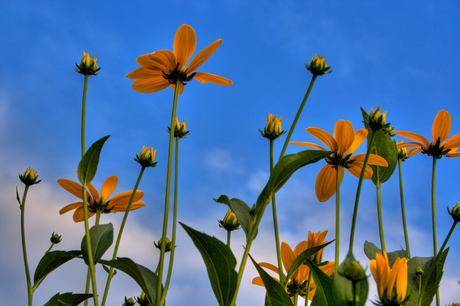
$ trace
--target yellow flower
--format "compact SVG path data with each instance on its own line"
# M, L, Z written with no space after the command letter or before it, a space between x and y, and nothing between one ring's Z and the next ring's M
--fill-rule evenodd
M191 132L187 131L187 129L185 120L184 118L183 123L181 123L179 122L177 116L175 119L175 130L174 137L179 138L179 139L184 137L188 135ZM170 127L168 127L168 132L170 132Z
M311 60L310 64L305 64L306 68L314 75L316 76L320 75L321 76L325 74L329 74L333 71L327 71L332 67L328 67L326 63L326 58L325 60L321 54L317 58L316 53L315 55Z
M363 142L366 138L368 133L367 129L361 129L355 132L349 121L339 120L334 127L333 137L328 133L320 128L310 127L306 129L306 131L325 144L332 151L337 151L332 155L326 158L327 164L320 171L316 179L315 188L316 196L320 202L324 202L328 200L335 194L336 190L337 166L341 165L341 173L340 184L344 175L343 167L353 175L359 178L364 164L365 154L352 155L355 151ZM369 164L386 167L389 165L384 158L374 154L370 154L364 175L364 179L372 179L373 172ZM314 148L321 150L328 151L320 146L312 143L302 142L290 142L290 144Z
M432 128L433 141L431 143L424 137L415 133L403 131L393 131L394 134L416 141L402 144L397 148L410 147L417 147L409 151L412 151L411 155L421 152L429 156L433 156L439 159L443 156L452 157L460 157L460 152L455 152L460 146L460 133L455 135L451 139L446 140L450 133L451 125L451 117L448 111L442 110L436 115Z
M379 298L382 305L401 305L407 297L407 286L408 280L407 263L406 258L397 258L393 264L393 267L390 267L387 253L383 250L383 255L379 253L376 253L376 259L372 259L370 265L370 269L375 280L376 281Z
M154 167L158 164L155 161L156 150L154 151L153 152L153 148L149 148L145 146L144 145L139 155L136 154L136 158L133 159L138 162L141 166L146 167Z
M274 115L270 114L268 116L266 125L263 132L259 129L260 132L262 136L268 139L273 140L278 138L282 135L286 133L286 131L282 131L281 124L283 117L279 117L278 120Z
M21 182L27 186L31 186L32 185L37 184L42 181L40 180L37 181L38 177L36 170L30 167L28 167L22 175L20 174L19 173L19 178Z
M83 51L83 57L81 61L80 65L76 64L77 69L76 67L75 71L82 74L87 75L95 75L99 74L97 72L102 68L98 68L96 63L97 59L95 58L96 54L95 53L92 59L89 57L89 53L87 53Z
M328 231L326 231L313 234L309 231L309 241L303 241L297 245L293 251L287 243L283 242L281 246L281 255L282 261L285 271L289 271L295 259L303 252L309 248L323 244L323 241ZM292 276L287 283L287 291L292 301L296 293L304 299L306 296L306 287L309 275L310 269L307 265L302 264ZM330 261L324 265L320 266L320 269L326 274L330 276L333 274L335 266L334 261ZM279 268L269 263L261 262L259 265L276 273L279 273ZM312 300L316 291L316 286L312 277L310 287L311 289L309 293L308 299ZM261 276L253 279L252 284L264 286ZM318 252L312 256L312 261L316 256L319 252ZM283 273L284 280L286 281L286 275ZM320 256L322 261L322 252ZM275 280L279 281L278 279L274 278ZM310 238L314 238L311 241Z
M240 227L240 223L239 223L235 214L229 208L226 213L223 220L219 220L219 227L223 228L228 231L238 230Z
M98 211L105 213L125 212L132 194L132 191L128 191L117 194L110 201L109 198L115 190L118 183L118 178L116 175L112 175L104 181L101 187L101 196L91 183L87 186L89 191L88 196L88 219ZM60 179L56 182L63 188L70 193L83 200L83 189L81 185L71 180L65 179ZM73 216L74 222L80 222L84 221L83 202L76 202L66 206L59 211L61 215L75 209ZM140 199L145 195L143 191L137 190L130 210L135 210L146 205Z
M208 82L216 84L228 86L232 85L232 81L228 79L212 74L200 72L195 72L215 51L223 41L219 39L201 51L192 59L187 68L185 66L196 48L196 35L194 30L191 26L184 24L177 31L174 39L173 48L173 52L166 50L161 50L138 57L136 62L143 67L138 68L127 75L128 79L135 79L132 86L134 90L143 93L153 93L164 89L170 85L174 90L176 81L181 81L179 95L183 92L185 83L194 78L203 84Z

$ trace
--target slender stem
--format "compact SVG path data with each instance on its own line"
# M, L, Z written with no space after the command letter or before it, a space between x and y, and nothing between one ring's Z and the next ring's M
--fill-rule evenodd
M275 238L276 250L278 266L278 269L280 277L280 283L284 288L284 281L283 277L281 277L284 273L283 274L283 269L281 256L280 243L278 225L277 216L276 203L276 199L274 195L272 198L272 209L274 228ZM270 174L272 173L274 165L273 156L274 140L270 139Z
M89 293L91 277L91 271L89 266L88 265L87 272L87 276L86 281L85 292L86 294ZM96 214L95 221L95 225L98 225L100 221L101 211L97 211ZM85 302L85 306L87 306L89 301L89 299L86 299Z
M447 243L451 236L458 222L459 221L454 221L454 222L444 242L440 249L439 253L442 253L443 252L445 247L446 247Z
M400 190L401 206L402 218L404 233L406 248L409 258L411 258L410 247L406 221L405 208L404 198L403 189L402 170L402 167L401 160L398 159L399 176Z
M31 285L31 281L28 262L26 247L25 234L25 224L24 220L25 214L25 209L26 197L28 192L29 186L26 185L25 189L23 194L22 203L20 207L21 211L21 233L22 247L24 264L25 270L27 287L28 299L28 306L32 306L32 301L33 293Z
M309 275L307 283L306 291L305 302L305 306L308 306L309 296L310 291L311 287L311 280L312 274L310 269L309 274Z
M227 231L227 245L230 249L231 235L231 231Z
M141 169L141 170L134 188L129 201L122 221L117 238L113 253L112 260L114 260L117 258L117 254L126 221L136 193L144 172L145 168L144 165ZM109 289L113 275L113 267L111 267L107 278L106 285L101 306L104 306L107 298Z
M349 251L353 250L354 239L355 229L357 218L358 208L360 196L361 189L365 171L370 154L373 143L375 132L371 131L370 139L369 139L367 151L364 161L358 185L357 192L355 200L353 215L351 230L350 238Z
M179 172L178 174L179 164L179 137L176 137L175 165L174 191L173 208L173 220L172 229L171 250L168 271L164 289L160 301L160 305L164 305L170 282L172 274L174 260L176 243L176 237L177 215L178 188L178 180Z
M356 281L352 281L352 285L353 297L353 302L352 306L356 306L356 287L357 283Z
M379 181L378 180L376 184L377 196L377 208L378 216L379 234L380 238L381 246L382 251L386 251L384 236L383 226L383 222L381 204L381 186ZM377 170L378 172L378 167Z
M88 83L89 75L85 75L84 85L83 94L82 106L81 131L81 148L82 158L86 151L85 146L85 121L86 103L87 87Z
M294 130L301 113L306 102L312 89L316 79L316 75L315 74L312 78L311 82L299 108L294 120L289 131L282 149L280 156L280 158L284 156L286 150L290 140L292 134Z
M172 112L169 145L168 154L167 176L166 181L165 204L162 238L161 249L159 261L158 281L156 293L156 298L155 305L159 306L162 293L162 283L164 260L165 255L166 239L169 210L170 191L171 181L172 164L173 154L173 149L175 129L175 121L177 105L178 98L180 85L180 81L177 81L175 85L175 89Z
M435 184L436 166L436 162L437 158L433 155L432 177L432 219L433 239L433 244L434 256L437 256L437 243L436 224L436 215L435 194ZM436 305L439 306L440 304L440 298L439 289L438 287L436 294Z
M335 275L337 275L338 265L339 267L340 245L340 185L341 171L344 171L340 165L337 166L336 177L336 222L335 235L336 239L335 244Z

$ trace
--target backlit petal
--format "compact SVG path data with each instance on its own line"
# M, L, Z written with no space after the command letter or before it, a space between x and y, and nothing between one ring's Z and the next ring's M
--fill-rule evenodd
M336 177L337 171L332 165L326 164L320 171L317 177L315 185L315 190L317 198L321 202L325 202L331 198L336 192ZM342 182L344 174L343 168L341 168L341 174L340 183Z
M162 75L157 77L153 77L148 79L137 79L133 82L132 87L132 88L138 92L143 93L151 93L160 91L166 88L170 85L168 81L169 80L164 79Z
M206 61L209 59L209 58L215 51L220 45L222 43L222 39L218 39L210 45L199 52L191 61L187 68L187 72L190 73L197 69L199 67Z
M152 55L156 52L152 52L152 53L142 55L137 58L136 61L138 64L144 67L150 67L152 61L151 60L149 55Z
M344 156L344 154L352 144L354 139L354 131L352 126L350 122L349 121L339 120L336 124L334 128L334 134L333 136L336 141L338 146L337 152Z
M408 150L406 155L408 156L406 157L410 157L422 151L422 148L420 147L416 148L415 148Z
M337 143L333 137L330 134L323 130L319 128L313 127L308 127L310 128L306 128L306 131L316 138L322 142L332 151L336 151L337 149Z
M354 161L350 168L347 168L348 172L355 176L355 177L360 178L361 173L363 165L363 162ZM368 179L367 180L371 179L373 174L373 170L368 166L366 166L366 170L364 175L364 179Z
M227 86L229 86L234 85L232 81L226 78L212 74L208 73L200 72L196 72L194 79L195 79L204 84L208 82L215 84Z
M409 142L407 143L401 143L397 145L398 150L400 148L419 147L423 146L423 144L416 142Z
M126 212L126 211L128 204L127 202L126 204L113 206L113 209L110 211L114 213L117 212ZM141 200L138 201L131 204L130 211L133 211L145 206L145 203Z
M65 179L58 179L57 182L61 187L78 198L83 199L83 194L82 196L83 190L83 189L81 185L71 180Z
M446 111L444 110L440 110L442 111L439 111L433 123L432 129L433 141L436 142L439 138L440 142L442 142L449 136L451 127L451 118L450 114Z
M73 203L66 206L59 211L59 215L60 213L61 215L70 211L78 208L83 206L83 202L75 202L77 203Z
M98 192L96 188L90 183L87 187L92 197L95 201L99 201L99 199L100 197Z
M183 93L184 89L184 85L181 83L179 86L179 95L181 95ZM174 91L175 89L175 84L170 84L170 86Z
M174 70L176 68L177 64L177 59L175 55L171 51L167 50L160 50L151 55L150 53L149 57L152 62L149 64L152 66L167 73L170 73L170 70Z
M375 154L370 154L368 160L368 164L380 166L384 167L388 167L388 162L382 157ZM349 159L355 161L352 165L356 162L364 163L365 155L367 154L359 154Z
M126 191L116 195L111 199L110 204L110 205L117 206L122 206L126 207L128 203L133 191ZM138 201L144 196L144 192L139 190L137 190L133 200L133 203Z
M128 79L146 79L159 76L163 77L163 72L160 70L154 70L143 67L140 67L129 73L127 76Z
M288 144L301 146L313 148L325 151L327 150L318 145L312 143L304 142L288 142L290 143Z
M252 280L252 284L253 284L261 286L265 287L264 286L264 284L260 276L257 277L256 277Z
M291 248L287 243L283 242L282 241L281 248L281 256L284 268L285 268L287 272L288 272L293 263L295 259L294 253L293 252Z
M268 269L278 274L279 274L279 272L278 267L277 267L272 264L264 262L258 264L260 265L260 266Z
M173 46L173 51L179 64L179 70L186 65L189 59L194 52L196 47L196 34L193 28L189 25L184 24L180 26L175 35Z
M356 131L354 135L354 140L350 147L348 149L348 154L353 154L364 141L366 138L368 134L368 133L367 129L361 129L357 131Z
M76 223L84 221L84 214L83 207L79 207L81 208L77 208L75 212L74 211L73 219ZM96 213L92 213L88 211L88 219L94 215Z
M430 142L424 137L415 133L403 131L392 131L391 133L407 138L422 143L427 147L430 145Z
M116 188L118 183L118 177L115 175L113 175L111 176L105 180L101 187L101 194L102 202L105 203L106 203L108 199L112 194Z
M460 147L460 134L457 134L455 135L449 139L445 141L444 145L444 149L451 149L456 147Z

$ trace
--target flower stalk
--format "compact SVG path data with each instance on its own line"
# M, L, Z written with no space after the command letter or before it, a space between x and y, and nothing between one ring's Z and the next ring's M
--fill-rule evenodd
M26 199L29 187L30 186L26 185L24 191L22 199L22 204L20 201L19 203L21 212L21 237L23 256L24 265L26 277L27 290L28 300L28 306L32 306L33 290L32 291L31 281L28 262L26 246L25 235L25 224L24 220L25 214L25 207ZM19 201L19 197L18 200Z
M336 219L335 240L335 266L334 271L336 276L337 274L340 258L339 259L340 253L340 183L341 171L344 171L341 167L340 165L337 166L336 177ZM308 290L307 293L308 295Z
M408 253L408 257L411 258L410 247L406 220L405 207L403 190L402 169L401 161L402 160L398 159L399 179L400 186L400 190L401 206L402 218L404 233L405 240L406 250Z
M381 249L382 251L386 251L383 226L383 219L381 205L381 185L378 179L378 167L377 170L377 181L376 185L377 201L378 224L379 226L379 233L381 245Z

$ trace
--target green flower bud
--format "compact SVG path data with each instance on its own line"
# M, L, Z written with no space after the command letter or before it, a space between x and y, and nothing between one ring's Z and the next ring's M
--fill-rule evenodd
M96 63L97 59L95 57L95 53L92 59L89 56L89 54L83 51L83 57L79 66L76 62L76 67L75 71L81 74L86 75L95 75L99 74L97 72L102 68L98 68Z
M131 298L127 299L126 296L124 299L125 301L122 306L134 306L135 304L135 302L133 298Z
M147 297L143 291L142 290L141 296L136 299L137 303L141 306L150 306L150 304Z
M179 139L184 137L191 133L190 132L186 130L186 126L187 122L186 123L184 118L183 123L181 123L179 122L177 117L176 116L175 123L175 130L174 137ZM170 132L170 127L168 127L168 132Z
M170 252L172 249L172 242L168 239L170 238L166 237L166 241L165 252ZM155 247L156 247L161 250L162 240L161 238L159 241L158 239L158 244L154 242Z
M233 212L229 208L227 211L225 216L223 220L218 220L219 224L219 227L223 228L228 231L238 230L240 228L240 224L237 219L237 218Z
M351 261L350 263L344 266L342 271L340 274L353 282L358 282L367 278L367 277L364 270L360 264L356 261Z
M154 151L153 152L153 148L149 148L145 146L143 146L143 148L140 153L140 154L135 156L137 157L133 159L138 162L142 167L154 167L158 164L155 161L156 150Z
M316 57L316 53L315 55L311 60L310 64L305 64L306 68L315 76L321 76L325 74L329 74L333 71L327 71L332 67L328 67L326 63L326 59L324 59L322 55L319 55L319 57Z
M19 174L19 178L21 182L25 184L26 186L30 186L36 184L37 184L42 181L40 180L37 181L38 177L36 170L30 167L28 167L25 171L23 175Z
M374 113L373 107L372 109L371 107L371 111L369 114L369 121L367 122L369 125L374 131L381 130L385 133L390 134L390 136L395 136L390 133L395 129L391 128L390 124L386 122L386 117L387 111L382 112L381 114L381 109L380 104Z
M460 222L460 203L457 203L452 209L451 211L448 206L447 209L450 215L451 215L455 222Z
M281 130L281 122L283 118L284 117L280 117L277 119L274 115L270 114L269 113L266 125L263 132L259 129L260 132L262 136L268 139L273 140L278 138L282 135L286 133L286 131Z
M63 236L61 235L56 234L53 232L51 236L50 241L53 244L57 244L61 242L62 241L61 237Z
M415 272L416 276L422 276L424 274L424 270L420 267L416 267Z

